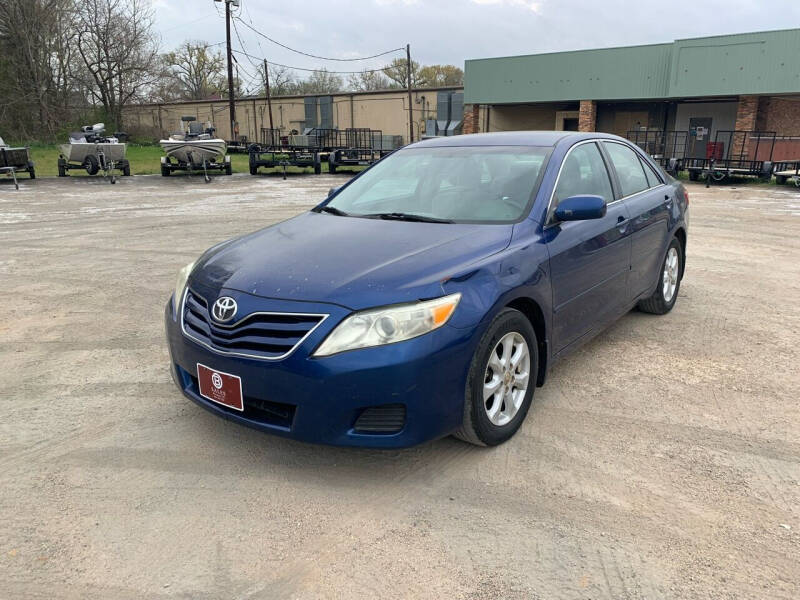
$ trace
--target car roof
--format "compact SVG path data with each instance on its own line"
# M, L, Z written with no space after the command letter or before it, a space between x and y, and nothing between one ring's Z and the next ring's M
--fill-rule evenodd
M490 146L528 146L551 147L568 138L573 142L588 139L604 138L611 139L622 139L614 135L592 132L543 131L512 131L508 132L496 132L431 138L406 146L415 148L420 147Z

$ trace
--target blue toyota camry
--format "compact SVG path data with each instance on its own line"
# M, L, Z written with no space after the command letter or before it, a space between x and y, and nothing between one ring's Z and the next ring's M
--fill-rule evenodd
M184 395L220 417L269 432L311 442L353 446L404 447L451 434L477 445L496 445L512 437L526 417L536 387L544 384L548 367L634 307L652 314L667 314L675 304L685 264L689 197L681 184L668 176L640 149L613 135L561 132L514 132L457 136L423 141L393 153L331 193L321 204L304 214L214 247L181 270L165 314L172 375Z

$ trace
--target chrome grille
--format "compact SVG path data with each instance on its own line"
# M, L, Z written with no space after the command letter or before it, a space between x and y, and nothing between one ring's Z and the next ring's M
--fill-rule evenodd
M209 312L208 304L203 297L187 289L182 308L182 328L185 335L219 353L271 360L282 359L289 355L328 315L320 314L261 312L250 313L231 325L223 325L215 322Z

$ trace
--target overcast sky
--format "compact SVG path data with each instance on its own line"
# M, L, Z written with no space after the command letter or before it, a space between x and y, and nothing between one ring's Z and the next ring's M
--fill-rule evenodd
M464 59L663 42L688 37L800 27L800 0L600 0L596 1L558 0L241 0L240 18L277 41L312 54L342 58L370 55L411 43L412 58L424 64L449 63L463 67ZM186 39L220 42L225 40L223 4L208 0L153 0L157 26L166 50ZM380 67L397 54L364 62L346 63L328 62L295 54L266 40L239 24L241 44L233 34L234 48L285 65L310 68L326 66L330 71ZM254 69L244 58L242 68Z

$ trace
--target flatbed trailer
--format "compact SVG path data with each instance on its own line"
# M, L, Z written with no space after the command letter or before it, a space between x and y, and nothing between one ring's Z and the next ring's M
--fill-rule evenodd
M0 174L10 175L13 179L15 189L19 190L19 185L17 179L17 173L27 172L30 179L35 179L35 167L33 162L30 158L28 148L24 147L13 148L5 146L0 137Z
M251 144L248 150L249 154L249 171L251 175L258 175L258 168L282 168L284 180L286 179L287 167L312 168L315 174L321 174L321 157L316 136L313 140L306 136L289 136L281 137L279 129L262 128L261 142ZM305 138L291 140L288 138Z
M687 156L690 135L689 131L677 130L629 130L625 138L637 145L644 151L667 172L671 175L676 176L684 169Z
M396 149L392 147L383 148L383 136L382 131L365 128L351 128L340 132L339 147L331 151L328 156L329 172L333 174L342 169L349 169L371 165Z
M800 187L800 160L796 161L785 161L775 163L773 173L776 179L776 183L781 185L787 183L787 181L792 181L796 186Z
M707 145L706 158L687 158L685 165L691 181L697 181L704 176L708 184L711 180L719 182L733 175L753 177L768 181L771 179L773 171L772 157L777 136L775 132L757 131L726 130L717 132L714 143Z

